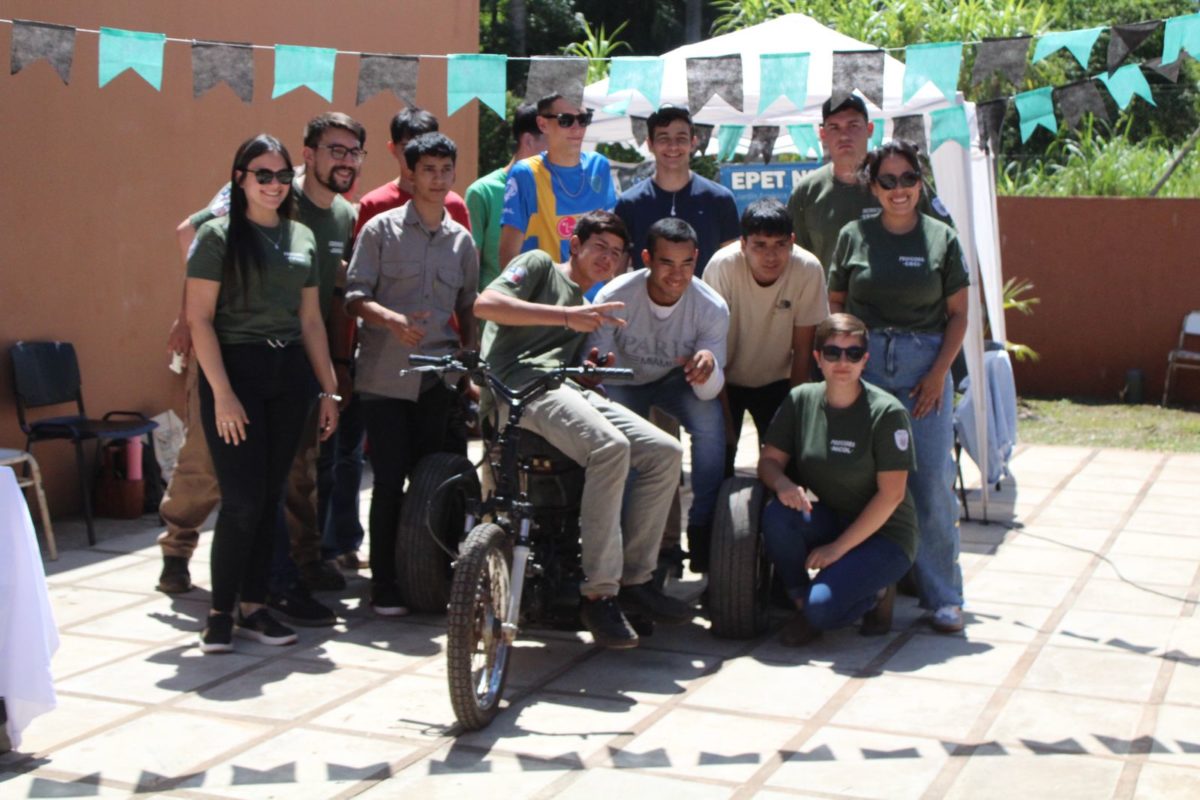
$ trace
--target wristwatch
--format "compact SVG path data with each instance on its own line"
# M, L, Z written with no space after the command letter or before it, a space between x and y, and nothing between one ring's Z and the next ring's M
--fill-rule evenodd
M335 393L325 392L323 391L318 393L318 399L331 399L338 403L342 402L343 398L339 395Z

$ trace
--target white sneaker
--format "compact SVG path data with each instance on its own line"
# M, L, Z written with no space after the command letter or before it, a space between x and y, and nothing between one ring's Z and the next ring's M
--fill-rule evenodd
M961 607L953 605L945 605L936 610L931 621L931 625L935 631L942 633L956 633L962 631L964 627L964 621Z

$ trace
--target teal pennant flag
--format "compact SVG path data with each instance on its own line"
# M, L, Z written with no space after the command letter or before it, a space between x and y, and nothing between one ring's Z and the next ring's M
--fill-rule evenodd
M902 103L906 103L928 82L932 82L942 93L947 100L955 100L962 57L962 42L945 42L938 43L911 45L906 48L906 53Z
M100 88L104 86L127 69L132 69L154 88L161 91L165 34L124 30L101 27L99 37L99 60L98 71Z
M1044 87L1035 90L1018 94L1014 98L1020 121L1020 131L1022 143L1026 141L1039 126L1044 127L1052 133L1057 133L1058 125L1054 110L1052 94L1054 87Z
M1059 32L1046 34L1038 38L1033 57L1031 63L1037 63L1060 49L1067 49L1081 66L1086 69L1089 61L1091 52L1103 28L1097 27L1088 29L1066 32Z
M718 161L730 161L736 153L738 144L740 140L745 127L744 125L721 125L718 130Z
M610 63L608 91L609 96L621 91L634 90L642 94L652 108L657 109L660 104L662 82L665 62L661 57L615 57ZM628 101L622 111L612 113L623 113L628 107Z
M868 145L869 149L876 149L883 143L885 119L875 119L871 121L874 126Z
M1126 109L1135 94L1140 96L1152 105L1156 105L1152 95L1150 87L1138 64L1129 64L1118 69L1110 75L1102 72L1096 77L1103 82L1121 110Z
M760 100L758 113L762 114L779 97L784 96L798 109L803 109L807 98L808 73L810 57L808 53L780 54L760 54Z
M492 54L451 54L448 59L447 86L447 113L451 115L476 97L503 119L506 115L506 72L507 56Z
M818 133L814 125L810 124L798 124L786 126L799 155L803 157L821 158L823 152Z
M965 150L970 150L970 136L965 108L960 105L954 105L949 107L935 110L930 112L931 128L931 137L930 152L936 152L941 145L951 141L956 142Z
M1200 60L1200 13L1171 18L1166 20L1164 30L1164 44L1161 64L1173 64L1179 57L1181 50L1185 50L1195 59Z
M336 48L318 48L277 44L274 49L275 55L275 74L272 98L277 98L297 88L307 87L328 102L332 102L336 53Z

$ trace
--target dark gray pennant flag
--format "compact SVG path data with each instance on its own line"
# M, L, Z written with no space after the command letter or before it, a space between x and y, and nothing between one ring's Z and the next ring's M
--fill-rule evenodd
M883 107L883 85L884 53L881 49L874 51L857 51L837 52L833 53L832 84L832 106L837 107L857 88L862 95L878 107Z
M584 87L586 83L588 63L585 58L539 57L532 57L526 87L525 102L536 104L540 98L552 94L559 94L574 107L582 107Z
M773 147L780 134L780 126L752 126L751 142L744 160L748 163L759 160L765 164L769 163L773 154Z
M1108 112L1102 97L1092 78L1056 88L1053 94L1055 102L1061 112L1063 117L1071 128L1077 128L1080 121L1085 114L1091 112L1096 118L1109 121Z
M693 152L702 154L706 151L714 130L714 126L712 125L697 123L693 125L693 132L696 142L696 147Z
M993 155L998 155L1000 151L1001 131L1011 98L1001 98L977 104L976 108L977 120L981 138Z
M389 90L409 108L416 105L419 58L415 56L361 53L360 58L356 105L360 105L377 94Z
M65 84L69 84L70 73L72 66L76 31L73 27L21 20L14 20L11 39L11 55L10 74L15 74L39 59L46 59L51 65Z
M648 137L648 119L643 117L631 116L631 129L637 145L641 146L645 142Z
M250 44L202 41L192 41L193 94L196 99L222 82L227 83L235 94L245 103L251 103L253 99L254 79L253 51Z
M741 54L715 57L687 58L686 63L689 111L693 114L697 114L714 95L723 99L738 111L743 111L743 71Z
M971 77L972 85L978 85L994 73L999 73L1015 86L1021 86L1027 67L1027 60L1031 37L1021 37L986 39L977 45L975 51L976 56Z
M1160 56L1145 62L1144 66L1152 69L1172 82L1177 82L1178 80L1182 63L1182 57L1169 64L1163 65Z
M1161 21L1156 20L1123 25L1113 26L1110 30L1110 38L1107 54L1107 70L1110 75L1123 63L1131 52L1135 49L1161 25Z
M905 139L914 144L921 153L928 153L928 148L925 130L924 115L918 114L898 117L893 118L893 124L892 139Z

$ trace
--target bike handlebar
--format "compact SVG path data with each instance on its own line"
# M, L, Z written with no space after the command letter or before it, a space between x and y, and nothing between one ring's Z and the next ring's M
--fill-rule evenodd
M565 379L573 377L631 379L635 371L626 368L600 367L590 365L570 366L563 365L549 370L518 389L509 387L493 374L492 369L475 350L462 350L457 353L438 356L411 354L408 361L416 366L400 373L404 374L408 372L464 373L477 377L510 402L524 400L555 386Z

